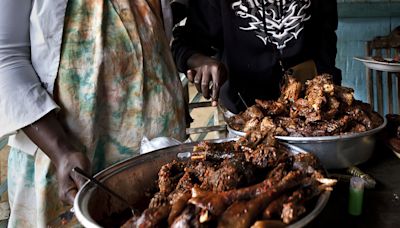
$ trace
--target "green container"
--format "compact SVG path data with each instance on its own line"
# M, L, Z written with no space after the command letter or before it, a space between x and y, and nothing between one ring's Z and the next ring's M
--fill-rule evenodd
M364 186L364 180L358 177L352 177L350 181L349 196L348 213L355 216L361 215L362 211L363 200Z

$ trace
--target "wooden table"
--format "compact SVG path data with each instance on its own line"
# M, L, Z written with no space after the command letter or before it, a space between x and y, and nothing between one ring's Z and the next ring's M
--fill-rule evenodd
M352 227L376 227L380 228L391 227L400 227L400 159L395 156L390 150L380 143L377 143L374 153L369 161L362 165L358 166L360 169L374 177L378 183L374 189L365 189L364 194L364 200L363 213L359 216L352 216L347 213L349 184L344 182L339 182L332 193L328 203L325 208L321 213L308 227L339 227L343 228Z

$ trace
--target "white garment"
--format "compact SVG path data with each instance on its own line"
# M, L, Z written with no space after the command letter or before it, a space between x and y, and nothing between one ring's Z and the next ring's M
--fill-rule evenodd
M57 73L59 63L65 12L67 4L67 0L37 0L33 1L19 0L0 0L0 108L1 112L0 117L0 137L18 130L34 122L58 107L50 95L53 91L54 83ZM10 137L9 144L26 152L32 154L36 151L37 147L24 135Z
M0 138L18 132L9 138L9 145L30 154L34 154L38 147L22 132L18 130L38 120L51 111L59 108L52 98L53 89L59 65L65 13L68 0L0 0L0 127ZM169 25L168 20L164 24Z

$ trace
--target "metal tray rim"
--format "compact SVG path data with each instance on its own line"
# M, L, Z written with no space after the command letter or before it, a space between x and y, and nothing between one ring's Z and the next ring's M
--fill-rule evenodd
M283 136L275 136L278 140L287 141L287 142L304 143L308 143L313 142L311 143L320 142L325 142L343 140L350 140L355 138L359 138L372 135L380 131L386 126L387 122L386 118L381 118L383 119L383 123L379 126L371 130L359 133L352 133L334 136L327 136L309 137L305 137ZM239 131L232 129L228 124L227 127L228 131L233 133L234 135L243 136L247 133L240 131Z

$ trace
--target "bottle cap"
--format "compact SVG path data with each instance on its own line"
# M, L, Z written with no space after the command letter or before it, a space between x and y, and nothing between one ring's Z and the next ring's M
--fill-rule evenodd
M365 182L362 178L356 177L352 177L350 180L350 188L360 190L364 189Z

